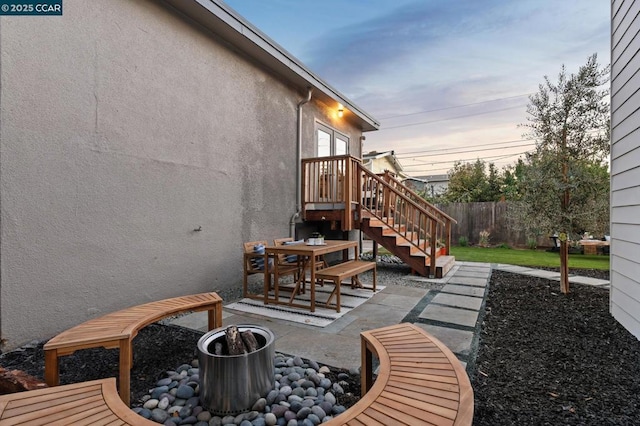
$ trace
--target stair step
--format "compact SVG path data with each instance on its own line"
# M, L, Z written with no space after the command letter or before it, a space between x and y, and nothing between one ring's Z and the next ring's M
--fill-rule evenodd
M436 258L436 278L442 278L452 269L455 264L455 257L448 255L444 255Z

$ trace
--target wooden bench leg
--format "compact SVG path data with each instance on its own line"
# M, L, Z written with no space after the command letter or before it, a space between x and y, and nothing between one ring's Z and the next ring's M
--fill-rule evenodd
M217 303L213 308L208 311L208 324L209 330L213 330L222 326L222 308L221 303Z
M58 350L53 349L45 351L45 381L47 385L51 387L59 385L59 361L57 351Z
M376 269L378 269L374 267L373 270L373 286L372 290L375 294L376 290L377 272Z
M334 277L333 281L334 285L334 289L333 290L329 296L325 305L326 308L329 308L330 303L334 296L336 297L336 312L339 313L340 311L340 286L341 280Z
M371 388L373 384L373 369L372 365L373 361L373 357L371 352L368 347L365 339L361 335L361 354L362 366L361 371L361 395L365 395Z
M119 389L120 397L125 404L129 407L130 401L130 373L132 366L132 343L130 339L120 339L119 358L120 371L119 378Z

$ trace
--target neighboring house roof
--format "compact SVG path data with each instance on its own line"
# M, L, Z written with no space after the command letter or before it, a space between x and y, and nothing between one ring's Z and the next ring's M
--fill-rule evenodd
M374 151L367 153L362 156L364 166L366 167L374 160L385 158L388 158L388 161L395 167L395 171L398 175L405 176L402 166L395 155L395 153L392 149L391 151L380 152Z
M281 77L304 93L309 87L313 88L313 97L330 106L336 102L344 105L346 117L361 127L363 131L379 130L380 123L347 98L316 75L291 54L247 21L240 15L220 0L163 0L174 8L186 15L225 40L236 48Z
M418 182L423 184L427 184L429 182L426 180L414 177L409 177L405 179L404 182L410 181L411 182Z
M449 182L449 175L447 174L440 174L438 175L433 175L421 176L414 178L416 179L424 181L431 183L440 182Z

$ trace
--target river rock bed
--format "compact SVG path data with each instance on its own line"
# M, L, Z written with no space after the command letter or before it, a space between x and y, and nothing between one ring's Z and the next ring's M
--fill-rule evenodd
M331 381L330 367L318 365L315 361L277 353L274 359L274 385L272 390L264 397L257 400L249 412L233 416L217 416L204 409L199 398L200 382L198 360L194 360L189 364L184 364L166 373L147 394L140 399L139 405L133 407L133 411L146 418L167 426L182 425L208 426L229 425L252 426L314 426L329 420L334 416L343 412L347 409L338 402L338 398L345 395L358 371L337 373L336 381Z

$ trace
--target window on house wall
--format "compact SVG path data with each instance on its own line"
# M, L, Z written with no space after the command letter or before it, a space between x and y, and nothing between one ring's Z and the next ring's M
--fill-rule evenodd
M317 154L318 157L345 155L349 153L349 139L348 137L329 127L319 123L316 123L316 132Z

